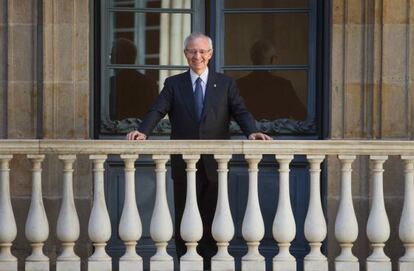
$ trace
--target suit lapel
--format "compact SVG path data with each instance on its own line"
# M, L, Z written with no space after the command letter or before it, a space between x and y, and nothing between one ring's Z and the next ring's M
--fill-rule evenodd
M203 119L211 106L212 98L216 89L216 77L214 72L210 71L209 71L206 89L205 93L203 110L202 114L201 119Z
M190 73L188 70L185 74L184 72L184 78L181 89L182 89L182 97L186 106L186 108L190 116L194 119L195 119L195 115L194 98L193 88L192 86Z

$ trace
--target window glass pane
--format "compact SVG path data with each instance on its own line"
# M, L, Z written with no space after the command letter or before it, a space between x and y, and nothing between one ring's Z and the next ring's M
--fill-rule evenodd
M111 0L111 6L114 7L119 7L140 8L190 8L191 4L191 0Z
M105 119L118 120L129 118L142 118L147 111L158 94L166 77L183 72L183 70L157 70L159 69L149 70L123 69L110 69L107 81L109 92L104 94L103 101L104 106L101 108L110 108L103 113Z
M148 13L126 12L111 12L108 45L110 57L109 63L116 64L156 65L186 65L185 58L183 52L183 39L190 34L191 28L191 14Z
M281 65L300 64L304 65L308 63L308 14L304 13L279 13L275 14L225 14L225 65Z
M308 90L307 75L306 71L277 71L272 72L266 71L227 71L226 74L236 79L237 84L248 108L257 121L262 119L273 120L283 118L288 118L298 120L305 120L307 115L307 96Z
M224 0L224 4L225 8L307 8L308 6L308 0L272 0L274 1L268 0Z

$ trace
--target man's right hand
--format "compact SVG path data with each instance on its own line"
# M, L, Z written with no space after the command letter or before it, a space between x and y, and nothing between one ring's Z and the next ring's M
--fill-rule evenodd
M146 140L147 136L145 134L135 130L127 134L126 138L128 139L126 140Z

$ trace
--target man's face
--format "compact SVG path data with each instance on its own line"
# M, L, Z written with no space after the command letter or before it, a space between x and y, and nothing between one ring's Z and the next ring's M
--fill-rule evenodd
M199 75L203 73L207 67L208 63L212 56L212 51L213 50L209 49L208 39L200 37L190 41L184 51L187 61L190 67L193 71Z

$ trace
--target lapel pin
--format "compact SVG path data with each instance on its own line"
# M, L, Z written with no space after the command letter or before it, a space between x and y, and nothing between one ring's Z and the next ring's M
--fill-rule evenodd
M216 84L214 84L214 87L216 87Z

